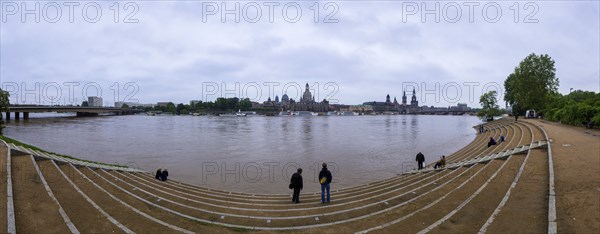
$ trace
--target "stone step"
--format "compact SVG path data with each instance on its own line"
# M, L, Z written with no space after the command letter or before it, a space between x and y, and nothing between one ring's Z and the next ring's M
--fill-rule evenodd
M58 205L52 199L48 194L45 189L41 179L36 170L31 157L27 156L21 156L17 157L12 157L13 186L13 196L14 202L16 231L26 233L70 233L70 230L60 214Z
M39 160L37 163L40 170L47 182L50 188L58 201L71 221L78 230L85 233L106 233L121 232L122 230L111 222L100 212L89 203L67 181L58 170L53 161L49 160Z

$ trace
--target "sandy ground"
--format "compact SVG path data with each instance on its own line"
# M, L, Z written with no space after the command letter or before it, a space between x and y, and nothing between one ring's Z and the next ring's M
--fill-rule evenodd
M552 150L554 163L557 217L558 232L563 233L596 233L600 232L600 131L564 125L541 120L534 120L530 122L540 124L547 132L552 142Z

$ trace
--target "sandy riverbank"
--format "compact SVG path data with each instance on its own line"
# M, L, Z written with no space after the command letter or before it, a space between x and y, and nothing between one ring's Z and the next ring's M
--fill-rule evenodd
M552 149L554 165L556 201L558 230L561 233L588 233L592 231L596 232L600 231L600 130L588 129L560 124L542 120L527 120L527 121L538 124L546 130L552 142Z

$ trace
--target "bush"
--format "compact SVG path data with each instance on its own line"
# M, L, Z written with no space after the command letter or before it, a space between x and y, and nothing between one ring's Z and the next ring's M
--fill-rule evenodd
M592 122L595 127L600 127L600 114L595 115L592 119Z

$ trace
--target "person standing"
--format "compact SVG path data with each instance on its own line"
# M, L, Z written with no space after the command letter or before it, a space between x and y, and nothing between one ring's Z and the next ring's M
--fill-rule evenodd
M161 179L161 181L166 181L169 174L166 168L164 169L163 169L160 177Z
M416 160L418 163L418 170L424 169L423 168L423 166L425 159L424 155L420 152L416 155Z
M330 171L327 169L327 165L328 164L324 163L322 165L322 169L319 174L319 181L321 185L322 196L321 197L321 202L323 203L327 202L328 204L330 201L330 184L332 180L332 176ZM325 198L325 189L327 193L326 201Z
M293 189L293 195L292 202L299 203L299 196L300 192L303 188L303 180L301 175L302 173L302 169L300 168L298 168L296 173L293 174L291 178L290 184L290 188Z
M157 180L161 180L162 171L161 168L157 168L159 169L156 171L155 177Z

